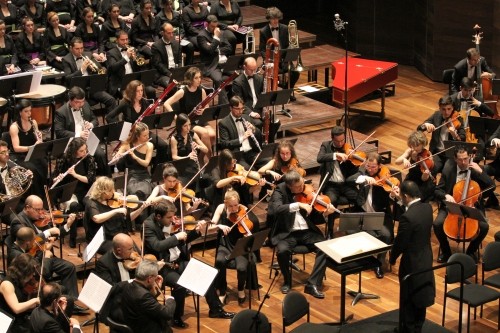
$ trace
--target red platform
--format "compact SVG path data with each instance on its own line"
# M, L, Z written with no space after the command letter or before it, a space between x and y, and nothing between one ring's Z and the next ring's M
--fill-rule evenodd
M348 68L347 88L348 90L347 103L348 105L365 96L381 88L383 88L389 83L397 79L398 75L398 63L380 61L349 57L347 62ZM331 63L332 67L333 91L333 101L344 106L345 76L346 61L345 57ZM382 93L382 107L380 116L384 118L385 89L381 89Z

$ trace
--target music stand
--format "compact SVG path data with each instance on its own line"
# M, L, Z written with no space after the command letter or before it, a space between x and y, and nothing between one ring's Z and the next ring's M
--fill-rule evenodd
M99 92L106 91L107 79L107 75L97 74L92 75L84 76L79 76L71 78L69 87L77 86L81 88L85 91L89 100L95 93Z
M273 158L275 153L276 147L277 149L278 143L276 142L274 143L270 143L266 145L263 145L261 155L260 153L259 159Z
M243 64L246 58L251 57L255 58L256 61L257 59L257 55L255 54L243 54L239 55L233 55L228 57L226 62L222 66L222 72L228 74L232 74L234 71L242 69Z
M275 106L281 104L287 104L289 100L291 91L290 89L285 90L273 91L264 93L257 96L258 99L254 109L259 109L267 107L272 107L271 121L271 125L270 132L270 142L273 142L280 125L278 120L276 123L278 125L274 125L275 113Z
M28 162L32 160L46 158L48 162L48 178L52 173L51 156L61 156L69 142L73 138L69 137L70 138L65 138L57 139L40 143L32 146L31 145L24 161Z
M156 73L156 70L143 70L145 71L141 71L130 73L125 75L122 80L121 91L125 90L126 86L132 81L134 80L138 80L142 82L144 86L151 86L153 85Z
M154 145L158 148L158 139L159 141L158 129L162 129L171 125L175 117L175 112L164 112L166 113L153 114L146 116L141 121L146 124L150 130L154 129L156 137Z
M288 78L287 83L287 89L291 89L291 97L292 96L296 96L294 94L294 89L292 89L291 88L291 77L292 65L293 61L298 61L298 59L300 55L301 48L288 48L290 49L286 49L280 50L282 59L283 62L288 64L288 70L287 74ZM285 108L285 104L282 104L282 109L280 112L290 118L292 118L292 115L290 113L290 109Z
M228 261L237 257L240 256L248 255L248 262L247 269L248 277L247 282L249 294L249 309L251 309L251 297L253 282L257 285L259 281L253 281L253 270L255 266L254 258L252 254L256 251L260 249L263 245L269 233L270 228L260 231L249 236L238 239L229 257L226 258Z
M58 207L59 204L70 200L72 196L75 191L78 180L76 180L69 183L48 190L49 198L54 207ZM60 259L63 255L62 247L63 237L59 237L60 245Z
M445 205L448 210L448 214L454 214L458 216L458 218L462 217L464 219L469 218L474 219L478 221L486 221L486 219L482 212L478 209L464 205L456 203L445 201ZM464 222L464 230L463 228L464 236L466 233L466 225ZM463 243L463 250L465 253L465 240ZM457 235L457 239L460 239L460 235L461 234Z
M113 178L114 182L115 189L123 189L125 185L125 175L121 175Z
M469 118L469 126L471 131L477 135L482 135L486 139L495 132L495 131L500 125L500 120L498 119L487 118L471 116Z
M17 211L17 207L21 199L21 196L17 196L7 200L0 202L0 208L2 220L4 216L8 216L9 215L13 212ZM2 257L2 265L4 271L6 271L6 264L5 247L3 246L1 247ZM3 229L3 224L1 220L0 223L0 238L1 244L4 244Z
M445 153L446 157L449 158L453 159L454 157L455 149L450 149L447 148L454 147L458 147L458 146L466 148L468 154L472 154L475 147L476 151L482 151L480 150L484 148L483 147L481 143L471 143L460 141L443 141L445 149L447 149Z
M197 116L196 123L200 123L202 124L207 123L210 121L215 120L216 127L215 130L216 135L215 142L218 142L219 138L219 129L218 125L220 119L224 118L230 114L230 108L229 104L223 104L221 105L217 105L210 107L206 108L200 116ZM217 145L215 145L216 151L217 155Z
M500 79L493 79L492 82L492 94L495 95L500 95Z
M21 94L29 93L32 83L33 75L11 76L3 76L0 80L0 96L8 100L13 96Z
M108 162L108 144L119 139L124 124L124 120L119 122L111 123L112 124L103 125L92 128L92 131L100 141L105 143L105 147L106 165Z

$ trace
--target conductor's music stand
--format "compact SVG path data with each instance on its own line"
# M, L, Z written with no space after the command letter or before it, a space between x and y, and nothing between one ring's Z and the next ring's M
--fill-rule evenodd
M445 201L445 205L448 210L448 214L453 214L458 216L458 220L462 219L463 222L468 218L473 219L479 221L486 221L485 217L479 209L456 203ZM465 252L465 244L467 240L460 240L460 229L458 225L457 228L458 234L456 238L449 237L454 240L458 243L462 241L463 243L463 252ZM463 234L466 235L466 230L467 224L464 222Z
M52 173L51 156L61 156L64 152L67 145L72 138L60 138L62 139L57 139L40 143L32 146L30 146L29 150L26 156L25 161L26 162L33 160L46 158L48 162L48 178Z
M225 259L230 260L240 256L248 255L248 263L247 268L248 276L247 283L249 294L249 309L251 309L251 298L252 288L253 284L258 285L258 281L253 281L254 275L256 279L257 277L254 270L255 269L255 265L253 253L258 250L262 247L269 233L270 229L266 229L248 236L238 239L229 257ZM260 299L260 295L258 290L259 299Z
M287 89L291 90L291 96L294 96L294 89L291 89L291 76L292 65L293 61L298 61L298 59L300 55L301 48L288 48L290 49L286 49L280 50L282 55L282 60L283 62L288 64L288 72ZM280 112L290 118L292 118L292 115L290 114L290 110L286 108L284 104L282 104L282 109Z

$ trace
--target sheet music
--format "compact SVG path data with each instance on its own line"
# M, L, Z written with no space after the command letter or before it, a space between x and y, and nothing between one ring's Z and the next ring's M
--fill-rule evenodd
M87 143L87 145L88 151L91 156L94 156L95 153L100 141L98 137L91 131L89 132L89 136L86 143Z
M124 122L124 124L123 124L119 139L120 141L124 141L127 140L130 133L132 127L132 123L128 122Z
M110 291L113 285L111 285L93 273L91 273L79 295L78 300L83 303L95 312L99 313L102 307L105 302Z
M30 88L30 93L38 91L40 88L41 81L42 77L42 72L32 72L33 75Z
M82 259L83 257L84 262L87 262L94 257L95 254L105 240L104 235L104 229L102 225L94 237L84 250L82 254Z
M6 333L9 331L9 327L10 327L13 321L13 318L12 318L1 310L0 311L0 333Z
M180 277L177 283L182 286L192 291L198 295L204 296L206 292L210 286L217 275L219 271L213 267L206 264L196 259L192 258L189 262L186 268Z
M33 153L35 146L36 145L32 145L28 147L30 148L29 149L26 156L24 161L27 162L30 160L31 156Z

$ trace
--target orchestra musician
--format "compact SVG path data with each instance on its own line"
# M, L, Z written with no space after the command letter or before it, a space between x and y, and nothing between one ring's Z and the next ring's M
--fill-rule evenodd
M77 24L81 23L84 19L84 15L83 13L85 8L90 8L93 12L94 20L96 24L101 25L103 24L105 20L103 16L99 13L100 8L99 8L101 1L97 0L81 0L83 1L78 1L75 5L75 16L76 22Z
M69 32L74 32L75 28L75 7L70 0L47 0L45 7L47 12L54 12L58 15L61 25Z
M394 227L393 216L391 208L391 202L396 199L399 194L399 184L394 180L389 179L390 175L389 168L381 164L381 156L377 153L370 153L367 157L364 167L359 168L358 172L350 177L349 181L354 180L359 186L357 205L365 212L384 212L384 223L381 231L367 231L373 236L387 244L391 244L394 237ZM385 275L381 266L374 268L375 275L378 279L382 279ZM385 262L386 252L377 255L377 257L382 266ZM387 184L387 187L381 187Z
M238 28L242 26L243 18L238 2L233 0L220 0L212 3L210 10L210 14L216 16L219 21L219 27L223 32L226 39L232 47L232 51L229 55L234 55L236 50L236 45L243 42L243 49L245 49L246 35L238 32Z
M128 234L122 233L117 233L112 240L112 248L107 251L97 260L95 273L102 279L113 286L122 281L127 281L135 277L135 270L128 270L124 265L124 260L129 259L134 249L134 241Z
M6 32L10 34L13 30L15 30L20 20L18 9L15 5L11 3L6 0L0 0L0 20L4 21L6 25Z
M7 261L8 267L14 260L14 259L23 254L27 253L34 257L38 262L42 262L43 251L39 251L35 242L35 235L35 231L31 228L27 226L22 226L17 232L17 236L15 240L10 247L8 252Z
M170 23L164 23L160 28L161 38L157 40L153 43L151 48L152 58L152 63L157 72L155 79L155 82L162 87L167 87L170 81L171 81L172 73L169 69L180 67L182 55L180 52L180 42L175 39L174 28Z
M151 59L152 55L151 49L153 45L158 39L158 35L156 30L156 18L152 15L153 3L151 0L141 0L139 4L139 9L140 13L132 20L131 28L129 32L129 37L130 37L132 46L136 47L139 53L143 55L147 59Z
M289 170L296 170L302 177L306 177L306 173L305 169L301 168L294 146L289 140L280 141L277 147L273 158L265 165L258 170L259 173L263 175L270 175L274 181L280 181L283 175Z
M420 131L414 131L408 136L407 143L408 147L401 156L396 159L395 164L400 165L402 164L405 169L410 167L413 163L419 163L410 168L405 178L405 181L411 181L418 185L420 195L420 200L423 202L428 202L434 197L435 185L434 179L431 174L434 162L432 157L427 149L428 140L425 134ZM418 162L428 157L430 157L426 161Z
M69 53L69 50L67 46L70 42L70 35L64 27L59 25L59 18L57 13L53 11L47 13L47 27L44 33L45 39L45 48L47 52L46 56L48 64L53 67L60 71L64 71L63 61L63 57Z
M492 162L489 163L484 166L484 170L491 176L496 178L494 179L500 179L500 154L497 153L495 157ZM496 151L500 146L500 125L495 131L488 139L486 143L488 147L493 147Z
M467 110L470 108L477 112L482 117L493 117L494 113L492 109L480 99L474 97L474 93L477 85L475 84L473 80L467 77L463 77L460 83L460 90L450 96L452 98L455 111L456 110Z
M98 24L94 23L95 13L93 9L89 7L84 7L81 16L82 22L77 26L75 31L74 36L82 39L84 48L84 51L92 53L92 57L98 62L102 62L106 61L106 55L104 52L104 45L100 44L99 35L100 29Z
M101 25L99 37L99 44L104 45L106 52L117 46L115 43L119 31L123 31L128 32L129 28L124 20L120 18L120 13L121 7L115 2L111 4L108 1L108 7L101 6L107 14L105 22ZM101 3L103 4L108 0L105 0ZM129 0L127 1L133 2Z
M107 20L112 16L116 17L130 28L132 22L137 13L135 4L133 0L103 0L100 5L102 15L107 11L108 15ZM118 13L114 14L117 6L119 10ZM121 26L120 29L124 29ZM113 24L115 27L117 25ZM125 30L128 31L128 28Z
M182 18L185 31L186 37L195 47L196 51L199 49L198 44L197 37L200 32L205 28L205 24L209 11L206 4L204 4L203 0L191 0L190 4L184 7L182 11Z
M226 268L232 266L236 268L237 272L238 305L242 305L246 301L245 288L247 281L247 270L249 262L248 255L240 256L230 260L227 259L230 255L236 244L237 240L247 235L247 230L253 233L259 230L259 221L253 212L249 212L247 217L243 218L245 215L248 209L240 203L239 193L233 190L229 190L225 193L224 200L224 204L219 205L213 214L212 221L220 231L222 235L217 251L215 266L219 271L216 280L215 285L222 303L225 304L227 287L226 272ZM251 224L242 226L243 223L248 223L249 220ZM242 217L238 225L234 226ZM249 285L247 289L254 288ZM257 281L253 281L256 286Z
M34 22L36 31L42 34L45 30L47 17L44 6L43 4L35 0L26 0L23 5L19 9L19 16L23 18L24 17L28 17Z
M15 107L16 120L9 126L9 132L13 150L11 157L14 162L31 171L34 177L31 190L31 193L44 197L44 191L43 187L47 182L47 162L45 158L32 159L25 161L26 156L29 151L31 146L39 144L43 142L42 135L38 128L37 122L31 118L31 102L27 99L20 99Z
M247 57L244 61L243 66L243 71L232 83L232 89L233 95L238 96L244 101L245 109L245 113L251 117L258 128L262 128L262 108L258 109L254 109L257 102L257 96L263 92L264 82L263 76L257 73L257 63L255 58L251 57Z
M333 206L346 199L347 203L355 203L358 195L358 190L354 182L346 180L358 172L358 166L354 165L348 158L353 149L349 144L346 144L345 135L345 129L340 126L334 126L331 130L331 141L323 141L317 156L317 162L320 163L321 180L328 174L329 179L325 183L323 189L323 193L329 197ZM338 213L335 213L328 216L328 237L333 238L333 228L334 220Z
M22 21L22 25L23 31L16 37L16 47L18 52L19 64L20 68L24 71L33 70L37 66L42 66L46 65L45 56L44 43L43 36L39 32L35 31L34 23L32 19L25 17Z
M15 46L15 42L13 41L12 37L6 34L6 25L4 20L0 20L0 76L16 73L16 68L18 64L18 57L17 50Z
M54 182L59 181L59 186L69 183L77 180L76 188L70 200L61 204L63 211L73 213L82 212L84 209L84 199L94 181L95 183L97 166L94 157L88 154L88 147L84 138L79 137L74 139L69 143L67 148L63 155L56 160L56 165L54 175L58 175L54 178ZM70 229L69 247L76 248L77 225L73 224Z
M163 107L169 112L175 111L173 107L176 102L178 102L178 115L182 113L189 115L199 103L206 99L207 95L201 84L202 75L200 69L197 67L190 67L186 72L184 76L185 84L181 89L177 90L175 94L166 100ZM192 129L198 136L208 149L207 153L205 155L208 159L212 154L212 147L215 142L216 132L208 123L198 124L196 122ZM204 109L200 109L196 111L196 115L201 115Z
M432 133L429 149L433 155L434 165L432 172L434 176L441 171L446 161L446 154L437 154L444 150L444 141L465 141L465 131L462 117L454 110L453 101L450 96L447 95L440 98L438 102L439 110L435 112L422 124L417 127L417 130Z
M434 232L440 244L441 253L437 259L437 263L442 263L447 262L452 253L447 236L444 230L444 224L448 214L444 201L457 202L453 196L454 188L457 183L466 178L468 169L470 172L470 179L476 182L482 191L486 191L483 196L488 196L495 188L493 180L482 169L476 162L472 161L465 147L457 146L454 151L454 159L449 159L446 163L443 169L441 177L435 191L435 199L440 201L439 210L433 225ZM482 241L486 236L489 229L488 221L479 221L478 229L479 229L477 236L471 241L465 253L470 256L477 262L478 259L476 253ZM485 214L481 199L478 202L479 209Z
M294 196L303 192L305 187L304 180L296 170L290 170L283 176L284 181L276 187L268 206L268 219L275 221L275 227L271 235L271 243L276 246L278 262L284 281L280 291L285 294L289 293L291 289L290 260L292 248L297 245L306 245L311 251L315 250L314 243L326 240L316 225L316 223L325 223L325 217L334 212L334 206L330 204L322 215L308 203L300 202L295 201ZM307 281L304 292L309 294L316 298L322 299L325 295L320 291L326 268L326 255L321 251L317 251L313 269Z
M9 315L13 318L13 322L10 328L9 332L14 333L29 333L31 328L29 316L32 310L36 308L40 303L39 297L35 297L38 287L37 272L38 262L27 253L19 256L8 266L5 277L0 285L0 309Z
M477 72L477 66L480 60L480 78L494 78L494 73L487 63L485 58L480 56L479 51L475 48L469 48L466 52L466 57L458 62L454 67L454 71L452 77L452 81L451 88L453 93L456 93L460 91L461 80L465 77L467 77L475 81L478 76L476 70Z
M166 264L160 273L163 277L164 283L173 288L172 294L176 302L176 308L173 317L173 325L180 328L184 328L187 326L182 319L186 294L186 289L177 284L178 279L188 264L189 258L189 254L185 252L186 247L180 245L189 243L200 236L201 232L206 229L206 221L202 221L197 223L194 229L188 231L185 229L175 233L172 224L175 218L176 209L173 203L169 201L165 201L157 204L154 208L154 212L145 222L145 252L154 255L159 259L164 259ZM214 287L212 284L205 295L206 300L209 306L209 317L214 318L231 319L235 314L231 312L227 312L223 309L223 305L218 298ZM177 223L183 223L181 220Z

